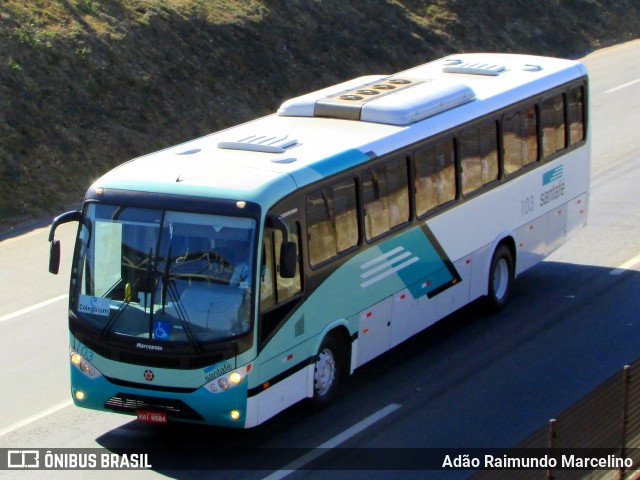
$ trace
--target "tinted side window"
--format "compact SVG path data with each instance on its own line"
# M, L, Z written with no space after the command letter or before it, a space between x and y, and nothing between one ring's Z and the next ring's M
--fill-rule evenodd
M414 153L415 167L416 211L419 217L435 207L456 199L455 165L454 139L448 139L420 149Z
M564 103L564 96L560 94L553 97L545 99L542 103L541 107L542 129L542 135L543 154L545 158L564 148L565 148L565 136Z
M468 194L497 179L499 174L497 147L497 130L495 121L482 124L477 127L466 130L460 135L459 145L462 171L462 186L463 194Z
M409 220L409 206L407 158L401 157L364 173L362 177L363 193L363 200L365 212L365 226L366 238L370 240Z
M532 105L525 108L511 112L505 115L503 121L504 168L506 174L512 173L527 165L531 164L537 160L538 153L537 134L537 125L535 106Z
M356 189L354 180L348 180L311 194L307 198L307 217L310 264L314 266L358 244L358 227L357 212Z
M278 267L280 264L280 246L283 240L281 230L274 231L275 241L274 243L275 249L274 253L277 272L276 278L277 290L277 301L280 303L292 297L301 291L300 262L296 266L296 270L294 278L285 278L281 276ZM295 222L288 225L288 241L296 243L298 255L300 259L299 225Z
M276 301L273 276L275 270L274 266L273 247L273 232L269 229L265 231L263 244L262 259L262 263L260 273L260 307L261 311L266 310L275 305Z
M294 278L283 278L280 274L279 270L280 258L280 248L283 240L281 231L268 228L265 231L263 244L262 261L260 276L260 305L261 311L266 310L278 303L282 303L288 299L301 291L300 263L296 264L296 272ZM299 224L295 221L287 225L288 233L288 241L296 243L298 252L300 252L299 233Z
M573 88L568 95L568 118L569 126L570 144L573 145L585 139L584 114L584 87Z

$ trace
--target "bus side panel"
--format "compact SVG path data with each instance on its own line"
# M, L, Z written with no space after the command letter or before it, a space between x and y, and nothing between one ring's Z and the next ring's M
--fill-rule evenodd
M391 336L390 347L393 347L433 324L438 320L436 308L436 298L431 299L424 295L414 299L409 289L404 289L395 295L393 301L393 319L391 327ZM419 282L418 287L422 287L423 282Z
M489 244L478 249L473 252L471 262L471 283L470 287L469 302L488 294L488 271L491 258L493 253L492 249L493 245Z
M437 296L437 320L446 316L464 306L469 302L471 270L471 255L454 262L454 266L462 280Z
M530 220L514 232L517 251L516 266L516 276L543 260L546 254L546 242L547 220L546 216L542 216Z
M562 245L566 241L567 225L567 216L568 204L566 203L553 209L546 215L547 219L547 230L546 253L548 255Z
M391 324L393 305L393 297L389 297L381 302L366 309L359 314L358 353L357 366L360 366L388 350L390 345Z
M588 194L586 193L571 201L567 207L567 237L569 237L586 225L587 220L588 202Z
M269 419L283 410L307 397L307 388L309 375L313 376L313 364L301 369L296 372L248 399L247 406L247 420L244 428L249 428L257 425Z

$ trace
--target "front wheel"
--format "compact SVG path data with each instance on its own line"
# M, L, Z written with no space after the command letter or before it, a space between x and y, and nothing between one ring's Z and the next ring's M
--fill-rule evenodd
M488 293L486 297L486 304L490 311L495 312L501 310L507 302L511 290L511 286L514 278L514 263L513 256L510 249L505 245L500 245L494 253L491 262L488 281Z
M314 364L314 385L313 389L314 393L310 403L316 407L323 407L331 402L337 392L338 386L342 378L343 368L342 362L343 354L339 343L334 336L328 335L322 342Z

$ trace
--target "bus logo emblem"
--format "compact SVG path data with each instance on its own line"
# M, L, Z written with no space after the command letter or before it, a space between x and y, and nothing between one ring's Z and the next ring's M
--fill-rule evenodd
M562 178L563 176L563 165L561 165L544 173L542 178L543 182L543 185L546 185Z
M144 373L144 376L145 380L149 381L153 381L154 377L154 373L150 370L146 370Z

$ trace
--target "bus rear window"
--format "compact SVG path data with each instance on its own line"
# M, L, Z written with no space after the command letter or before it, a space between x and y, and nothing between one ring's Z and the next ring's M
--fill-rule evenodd
M580 86L571 90L568 95L568 106L569 126L570 144L573 145L580 142L585 139L584 116L584 87Z
M552 97L545 99L542 103L541 113L542 121L542 129L543 133L542 138L543 152L545 159L558 151L565 148L565 131L564 108L564 97L561 93Z

